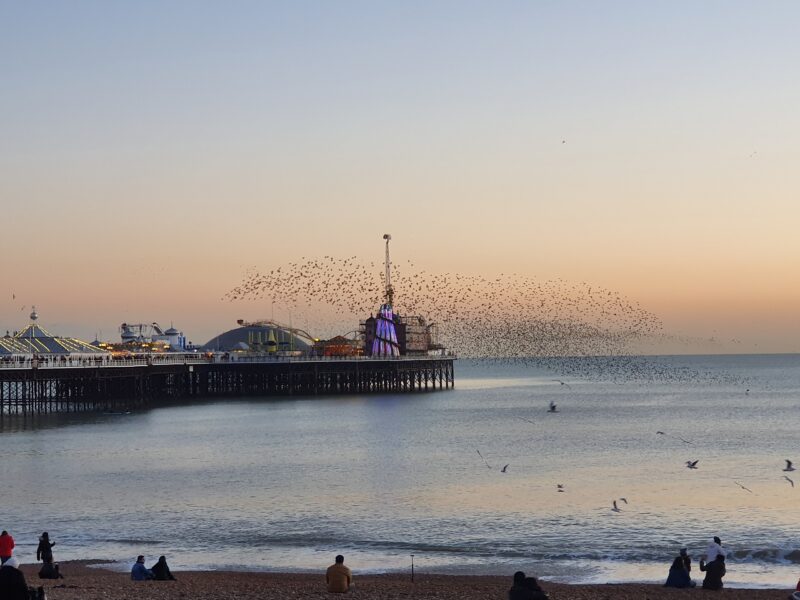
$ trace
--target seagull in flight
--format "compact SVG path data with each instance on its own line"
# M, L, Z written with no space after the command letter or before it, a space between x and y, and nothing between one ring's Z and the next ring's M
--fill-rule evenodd
M786 467L782 470L785 472L790 472L795 470L795 469L791 460L787 459L785 459L786 463Z
M628 503L627 499L625 497L621 497L619 500L623 502L627 505Z
M661 431L657 431L656 434L675 439L687 444L692 444L693 442L685 439L681 437L665 433L665 432Z
M532 424L536 424L535 422L531 420L524 417L518 416L517 418L521 419L522 420Z
M750 493L753 493L752 490L751 490L739 482L734 480L734 484L735 483L741 488L746 491Z
M692 469L697 469L697 463L699 462L699 458L698 460L691 461L687 461L686 464L687 468Z
M794 487L794 483L792 479L791 479L787 476L783 476L783 478L787 480L791 485L793 487Z
M559 492L565 492L564 485L559 483L559 484L556 485L558 493Z
M611 509L612 511L613 512L621 512L621 509L618 508L616 500L614 500L613 502L612 500L613 508Z
M571 389L571 386L563 381L561 380L555 379L551 381L554 381L559 383L563 386L565 386L570 389Z
M508 468L509 464L506 464L506 465L502 467L501 472L502 473L506 473Z
M552 401L549 404L548 412L553 413L554 413L558 412L556 403Z

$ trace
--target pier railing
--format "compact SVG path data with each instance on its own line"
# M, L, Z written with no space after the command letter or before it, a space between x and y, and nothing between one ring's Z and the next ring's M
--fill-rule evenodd
M19 357L0 359L0 425L4 415L23 415L56 412L92 411L122 411L154 406L166 402L180 402L197 398L303 396L376 393L409 393L452 389L454 385L453 356L353 357L244 356L221 353L217 354L156 355L116 358L106 356L58 357Z
M345 357L315 356L249 356L216 354L210 355L183 354L179 355L149 355L143 358L98 357L94 356L78 357L60 357L34 358L30 356L18 355L10 357L0 358L0 369L61 369L119 367L137 367L159 365L187 365L241 363L246 364L301 363L316 363L394 361L400 362L409 361L441 360L443 358L456 358L452 355L384 357L361 356Z

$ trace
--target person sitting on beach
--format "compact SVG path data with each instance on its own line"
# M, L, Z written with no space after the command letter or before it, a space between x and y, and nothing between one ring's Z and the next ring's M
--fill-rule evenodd
M131 580L138 581L151 580L155 578L153 571L145 567L145 559L143 555L139 555L136 562L133 566L131 572Z
M681 588L694 587L697 585L691 580L689 571L691 560L688 556L686 549L682 549L679 554L674 560L670 568L667 580L663 586Z
M714 536L712 541L708 547L706 553L706 562L710 563L715 560L718 555L722 555L727 557L727 551L722 547L720 537Z
M534 600L549 600L549 597L544 591L539 584L536 577L525 577L524 583L524 587L532 592L531 598Z
M725 562L725 554L718 554L716 559L706 564L701 558L700 563L700 570L706 572L702 587L703 589L714 590L719 590L723 588L723 584L722 579L726 573Z
M508 593L508 600L536 600L535 590L531 589L530 584L526 584L526 578L525 573L521 571L514 572L512 586Z
M15 545L13 537L4 529L0 535L0 564L5 564L12 555Z
M352 584L352 575L350 569L344 565L344 558L342 554L335 557L335 563L329 567L326 572L326 580L328 592L339 593L347 592Z
M23 573L19 569L19 562L17 558L13 557L9 557L0 568L0 598L7 600L29 600L29 590Z
M167 564L165 556L161 555L156 563L150 569L154 575L155 580L162 581L170 580L175 581L176 579L171 573L169 568Z

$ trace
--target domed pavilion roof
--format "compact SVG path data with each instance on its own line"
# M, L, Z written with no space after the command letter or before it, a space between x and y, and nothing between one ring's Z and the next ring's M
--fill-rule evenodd
M106 354L105 350L89 343L75 338L55 336L36 324L35 309L31 316L34 321L22 330L12 336L8 335L0 337L0 356L12 354L66 355L73 354Z

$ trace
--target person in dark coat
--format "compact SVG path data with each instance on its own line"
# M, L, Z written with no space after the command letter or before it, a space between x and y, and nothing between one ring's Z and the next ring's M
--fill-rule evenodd
M171 573L166 561L166 557L162 555L154 565L150 569L154 575L154 580L163 581L170 580L175 581L176 579Z
M726 573L725 562L725 554L718 554L716 559L706 564L701 558L700 565L700 570L707 572L702 585L703 589L714 590L719 590L723 588L723 584L722 579Z
M683 560L684 565L686 569L687 573L691 574L691 558L688 554L687 548L680 549L680 556Z
M514 573L512 586L508 593L508 600L533 600L533 592L525 586L525 581L526 577L524 572L518 571Z
M12 556L5 561L0 569L0 598L7 600L29 600L29 593L27 584L24 575L19 569L19 560Z
M525 573L520 570L513 575L513 584L508 593L508 600L548 600L548 597L541 588L535 578L532 577L526 578Z
M59 566L54 563L52 548L56 543L50 541L48 532L44 532L39 540L39 544L37 548L37 560L41 560L43 564L38 574L39 578L44 579L56 579L63 578L59 570Z
M48 532L43 532L42 536L39 539L39 543L37 549L37 561L40 560L46 563L53 563L53 558L52 548L56 543L50 541Z
M532 592L531 600L549 600L549 596L543 590L535 577L526 577L524 581L524 587Z
M691 587L695 587L696 584L691 580L689 572L687 569L683 549L680 555L675 558L670 568L667 580L664 586L667 587L684 588Z

